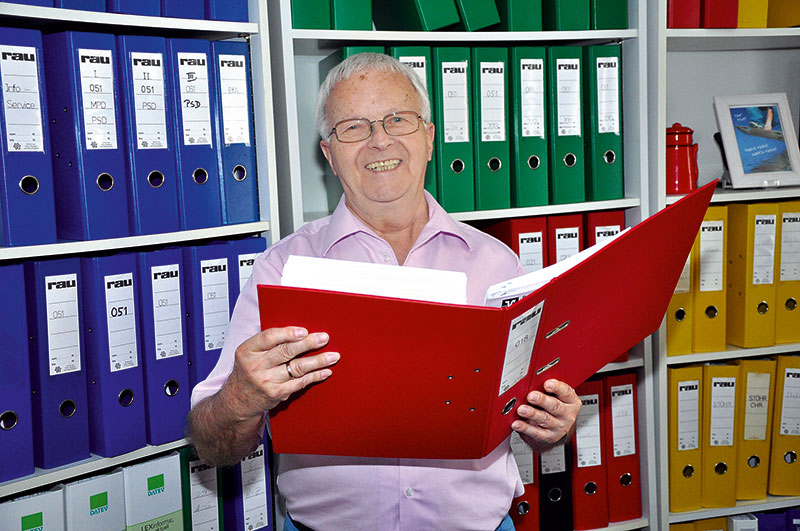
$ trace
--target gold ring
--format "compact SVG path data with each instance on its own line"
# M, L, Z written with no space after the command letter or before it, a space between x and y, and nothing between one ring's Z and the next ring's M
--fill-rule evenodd
M289 377L289 379L294 379L295 377L292 373L288 362L285 366Z

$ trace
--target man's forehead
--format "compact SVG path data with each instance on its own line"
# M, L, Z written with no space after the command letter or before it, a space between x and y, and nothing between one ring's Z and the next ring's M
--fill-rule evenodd
M337 83L332 89L327 107L328 112L334 111L342 105L360 107L365 106L386 104L392 106L400 105L398 108L387 108L387 112L403 110L412 110L419 111L419 99L413 84L403 74L396 72L385 72L369 69L365 69L354 73ZM379 84L381 89L377 91L374 84ZM346 113L350 111L340 109Z

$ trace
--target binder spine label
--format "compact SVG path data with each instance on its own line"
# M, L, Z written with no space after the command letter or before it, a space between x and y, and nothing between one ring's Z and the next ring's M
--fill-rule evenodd
M626 384L618 386L612 386L610 391L612 420L612 436L614 456L619 457L635 454L635 416L633 396L633 384Z
M544 59L520 59L520 75L521 113L522 136L545 138L544 109Z
M207 465L198 460L189 461L192 525L196 529L220 530L218 507L219 500L218 496L219 490L216 467Z
M506 141L505 106L505 64L501 62L480 62L481 126L482 140L487 142Z
M203 306L203 322L205 345L205 351L217 349L223 346L226 332L229 322L229 292L227 266L227 258L201 261L201 279Z
M800 280L800 212L782 213L781 251L780 256L780 281L796 281Z
M746 392L744 426L744 440L765 440L767 431L769 404L770 373L758 373L748 372L746 376Z
M571 227L567 228L555 228L557 263L579 253L579 229L576 227Z
M695 450L699 448L700 391L699 380L678 381L678 424L677 428L678 436L678 451Z
M599 408L599 395L594 394L580 396L582 406L577 417L575 438L577 459L576 467L583 467L597 466L601 465L600 411Z
M701 225L700 236L700 261L699 290L704 292L709 291L721 291L723 288L724 255L723 251L724 239L724 221L719 220L715 221L703 221Z
M542 240L544 235L540 232L522 233L518 234L519 244L520 260L526 272L529 273L543 269L544 258Z
M181 283L179 269L179 264L172 264L151 267L153 311L156 359L164 359L183 355L183 345L182 326L183 320L180 295Z
M710 446L733 446L734 437L735 397L736 377L717 377L711 379L711 399L709 441Z
M397 59L402 63L409 67L417 74L423 86L427 89L427 71L426 56L402 56Z
M55 376L81 370L79 318L77 275L73 274L46 276L44 280L46 297L49 369L49 376Z
M86 150L111 149L117 149L117 124L115 104L113 62L111 50L79 49L78 53L84 128L85 146Z
M557 445L540 453L540 464L542 474L551 474L566 472L566 466L565 445Z
M110 372L138 367L138 361L136 339L136 313L134 301L133 273L125 273L116 275L109 275L104 277L107 317Z
M598 133L607 133L620 134L619 97L619 70L617 57L598 57L596 63L598 115L597 119Z
M581 105L580 82L580 59L556 59L556 87L558 136L581 136Z
M135 119L138 149L167 149L166 119L163 58L161 53L154 53L132 52L131 57L134 94Z
M785 370L780 432L781 435L787 435L800 436L800 369L794 368L786 368Z
M753 276L752 281L754 285L769 284L773 283L775 248L776 220L776 215L755 215L754 242L753 267Z
M512 432L510 443L511 447L521 478L523 484L534 484L533 458L533 452L529 445L523 440L518 432Z
M674 293L689 293L691 290L691 253L687 258L686 262L682 271L675 289Z
M241 464L241 473L243 508L245 529L260 529L268 526L267 507L267 490L264 451L264 447L261 443L254 452L242 459Z
M225 145L240 144L251 145L250 132L250 115L248 97L249 93L247 82L246 60L244 55L233 55L219 54L219 73L221 96L220 103L222 107L223 135Z
M255 259L258 255L258 253L249 253L247 254L241 254L237 256L238 266L239 294L241 292L244 286L251 276Z
M9 152L44 152L43 125L37 52L35 47L0 45L0 82L2 82L3 108L5 115L7 148Z
M618 225L613 225L611 226L599 226L595 227L595 240L596 244L602 243L604 241L613 237L621 232L621 227Z
M541 300L538 304L511 321L498 396L502 395L525 377L528 373L535 341L545 300Z
M181 52L177 53L180 85L182 128L184 145L212 145L212 129L211 124L207 57L206 53L188 53Z
M444 129L444 143L469 142L469 112L467 66L466 60L460 62L442 62L442 98L443 104L442 108Z

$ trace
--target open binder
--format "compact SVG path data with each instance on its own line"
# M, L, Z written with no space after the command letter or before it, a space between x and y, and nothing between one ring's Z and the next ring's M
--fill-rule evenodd
M474 459L487 455L509 435L517 410L531 389L542 390L543 381L555 377L575 387L659 327L716 185L711 182L632 228L594 254L515 303L503 308L424 302L292 287L258 285L261 329L294 325L330 333L330 342L323 350L342 353L331 378L302 391L269 413L274 452L285 453L401 458Z

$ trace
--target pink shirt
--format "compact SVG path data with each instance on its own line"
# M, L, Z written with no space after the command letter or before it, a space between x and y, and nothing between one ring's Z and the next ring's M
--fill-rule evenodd
M286 500L288 510L294 519L315 529L368 530L464 529L493 530L507 514L513 497L523 494L523 487L507 438L497 449L481 460L420 460L360 458L277 454L279 490ZM235 347L260 331L256 290L256 284L280 284L283 266L290 254L398 265L390 246L350 212L341 200L333 215L312 222L272 246L256 259L252 276L238 299L219 361L209 377L193 389L192 405L217 392L232 370ZM490 285L523 274L524 270L513 252L495 239L465 224L454 220L426 193L430 218L406 259L405 266L460 271L466 272L468 280L468 304L482 305L485 290Z

